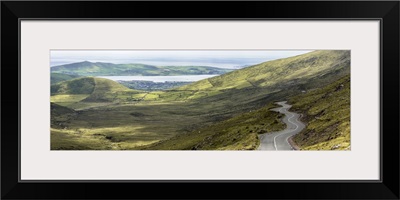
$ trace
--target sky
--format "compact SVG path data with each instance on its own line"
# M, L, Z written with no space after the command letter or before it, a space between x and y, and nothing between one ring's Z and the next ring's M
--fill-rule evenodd
M51 50L50 55L50 66L54 66L78 62L88 61L93 62L102 62L120 64L139 63L160 66L187 66L191 65L202 66L209 66L223 68L233 68L248 65L252 65L267 61L294 56L310 52L305 50Z

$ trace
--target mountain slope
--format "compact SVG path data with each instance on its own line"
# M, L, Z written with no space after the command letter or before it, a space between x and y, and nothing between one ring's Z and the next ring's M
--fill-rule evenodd
M51 85L54 84L64 81L65 81L77 78L80 76L76 75L73 75L57 73L51 73L50 78L51 76L51 82L50 80Z
M292 85L306 83L306 81L302 81L302 79L309 79L324 75L333 70L338 70L346 67L350 65L350 51L342 50L337 50L327 51L315 51L302 55L266 62L253 66L238 70L191 84L184 86L178 89L185 90L224 90L234 88L238 89L250 87L288 86Z
M64 107L54 103L50 103L51 117L56 117L61 116L67 114L74 114L75 112L74 110L66 107Z
M110 79L98 78L94 78L95 83L95 87L93 92L85 99L82 101L89 102L95 102L114 101L119 100L124 96L126 95L140 93L140 91L133 90L126 87L114 81L108 80Z
M51 85L51 94L90 94L94 91L95 85L95 78L91 77L82 77L84 78L79 78L66 81Z
M62 82L52 85L51 86L52 101L56 102L109 102L122 101L133 97L131 96L142 93L144 92L130 89L114 81L108 79L91 77L84 77Z
M294 96L302 92L323 86L335 81L344 76L350 74L350 51L343 50L327 51L316 51L301 55L267 62L221 75L217 77L206 79L174 89L169 91L165 91L161 94L149 93L148 97L157 95L164 98L155 98L151 100L171 99L181 101L196 101L200 107L212 107L214 111L220 113L222 118L230 114L245 112L262 107L268 102L286 99L291 96ZM225 107L229 107L228 111Z
M213 67L203 66L156 66L141 64L118 64L97 62L93 63L93 62L84 61L84 62L75 63L51 67L51 72L84 76L157 76L162 75L166 76L171 75L194 75L217 74L221 74L232 71L231 69L225 69Z
M335 81L344 76L350 74L350 51L343 50L327 51L316 51L301 55L267 62L221 75L217 77L206 79L184 86L170 90L150 92L144 100L153 101L183 101L194 102L199 107L212 110L213 114L211 120L216 120L227 119L237 114L260 108L269 102L280 100L299 94L303 91L307 91L316 88L321 87Z
M50 104L51 116L51 127L56 128L65 128L64 123L71 119L73 117L77 114L74 110L51 102Z
M341 150L350 149L350 75L347 75L339 80L322 88L314 90L304 94L291 98L290 101L293 105L292 110L302 113L305 116L301 119L307 123L306 129L293 137L294 142L304 150Z

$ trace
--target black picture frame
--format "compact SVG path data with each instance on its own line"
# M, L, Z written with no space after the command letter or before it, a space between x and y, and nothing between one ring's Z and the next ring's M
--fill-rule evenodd
M1 1L1 81L1 195L1 199L207 199L345 199L399 199L399 65L399 1L280 1L254 1L250 2L238 1L204 1L200 2L178 1L115 1ZM182 20L247 19L295 19L320 20L377 19L381 20L381 148L381 181L215 181L110 181L106 182L88 181L32 182L19 182L19 141L18 134L21 128L19 122L21 109L20 105L19 46L19 27L20 19L132 19L178 19ZM18 75L18 84L14 84ZM149 194L148 190L154 190Z

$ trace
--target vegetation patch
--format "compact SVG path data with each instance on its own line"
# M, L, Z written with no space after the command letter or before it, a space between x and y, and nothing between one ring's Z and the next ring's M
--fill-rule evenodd
M80 77L79 75L74 75L58 73L51 73L50 77L51 77L50 81L51 85L61 82L73 79Z
M182 134L167 140L146 147L143 149L174 150L255 150L259 145L258 134L263 134L263 133L276 131L284 129L285 125L281 121L283 115L269 110L274 107L271 103L263 108L236 116L230 119L213 124L196 130L186 134Z
M306 128L301 132L293 137L295 143L305 150L346 150L350 149L350 75L348 75L325 87L311 91L301 95L291 98L290 101L293 104L292 111L303 113L302 121L305 121L307 124Z
M71 80L62 82L52 85L51 86L51 93L52 95L57 94L90 94L94 91L95 87L95 82L94 78L90 77L84 77L82 78L73 79Z

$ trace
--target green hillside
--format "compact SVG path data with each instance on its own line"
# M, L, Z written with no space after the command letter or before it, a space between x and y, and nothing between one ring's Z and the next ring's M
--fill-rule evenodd
M124 98L130 97L131 94L135 94L140 93L140 92L133 90L130 89L114 81L108 80L110 79L98 78L94 78L96 86L94 90L84 101L89 102L96 102L113 101L120 100Z
M342 70L344 74L350 72L344 69L350 65L350 51L342 50L333 50L331 51L315 51L302 55L266 62L253 66L238 70L191 84L184 86L178 89L185 90L225 90L234 88L237 89L257 87L283 87L301 84L305 84L305 89L307 89L307 81L311 79L326 75L330 73L340 73Z
M323 88L317 89L301 95L291 98L289 102L293 104L292 110L296 112L303 113L302 121L306 121L307 125L305 129L294 137L293 139L295 143L305 150L343 150L350 149L350 75L347 75L339 80Z
M70 114L75 112L74 110L66 107L61 106L55 103L52 103L51 101L50 105L51 111L51 115L54 116L60 116L66 114Z
M230 117L232 113L239 113L264 106L266 102L270 102L282 99L299 94L303 91L306 91L323 86L335 81L344 76L350 74L350 51L336 51L316 51L301 55L267 62L228 73L215 77L203 80L168 91L158 92L151 92L146 96L146 100L159 101L196 101L200 106L218 110L222 110L229 106L229 111L225 111L227 115L221 114L224 117Z
M297 94L304 90L308 90L322 86L337 80L341 77L350 73L350 51L343 50L334 50L332 51L316 51L293 57L271 61L252 66L214 77L198 81L194 83L173 89L161 92L157 91L149 93L147 99L155 101L169 101L173 100L178 101L198 100L202 102L222 102L227 103L231 102L235 105L240 104L245 104L254 107L253 103L260 103L274 100Z
M65 81L77 78L80 76L76 75L73 75L57 73L51 73L50 78L51 76L51 85L54 84L64 81Z
M58 104L72 108L78 108L81 106L90 105L88 104L84 104L90 102L95 103L114 102L114 103L138 100L143 98L146 93L139 91L130 89L114 81L108 79L91 77L83 77L66 81L51 85L51 102L58 103ZM78 103L79 102L81 103L74 105L74 103Z
M223 121L196 130L186 134L182 134L167 140L142 148L142 149L161 150L253 150L257 148L259 144L258 134L276 131L284 129L285 126L280 119L283 115L269 110L275 106L270 104L262 108L251 112L245 113Z
M63 128L65 127L64 123L71 119L71 118L77 114L74 110L51 102L50 104L51 116L51 127L59 128Z
M52 85L51 86L51 93L52 95L57 94L90 94L94 91L95 85L95 78L91 77L82 77L84 78L79 78L70 80L68 81L62 82Z
M84 76L158 76L187 75L202 75L217 74L221 74L232 71L231 69L225 69L213 67L203 66L156 66L141 64L118 64L97 62L93 63L93 62L84 61L84 62L75 63L51 67L51 72Z

